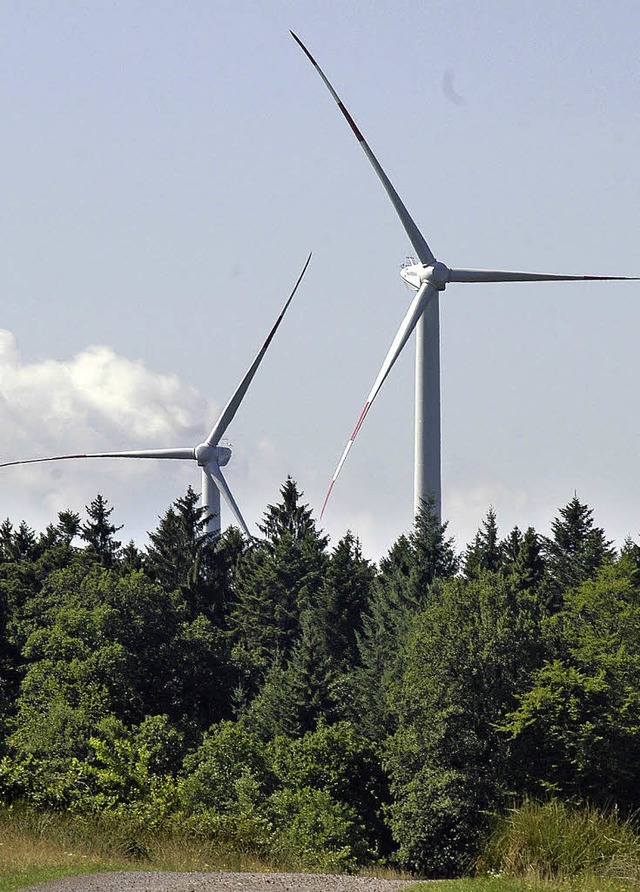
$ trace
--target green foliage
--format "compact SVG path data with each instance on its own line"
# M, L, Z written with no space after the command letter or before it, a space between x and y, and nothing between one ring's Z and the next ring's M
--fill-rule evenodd
M248 696L254 696L274 662L288 660L300 631L300 618L303 612L317 601L327 560L325 552L327 540L319 535L308 507L300 504L301 494L290 477L281 489L281 504L268 506L261 528L266 540L253 546L239 562L236 575L236 602L232 614L233 658L241 673L242 682Z
M464 557L464 574L469 579L476 578L484 572L496 572L501 569L503 560L503 553L499 543L496 515L494 509L490 508L480 530L478 531L472 544L467 547Z
M552 537L545 540L544 548L550 581L548 587L557 604L563 592L578 585L595 574L604 563L613 559L614 551L606 537L603 529L594 525L592 510L575 496L559 513L561 515L552 522Z
M268 853L279 861L302 863L313 869L342 870L354 868L357 862L372 856L381 828L380 813L385 785L372 745L346 723L321 728L298 739L278 737L268 747L239 724L224 722L210 730L199 749L185 760L180 796L183 812L199 816L193 826L239 844L247 832L263 854Z
M88 518L86 523L80 526L80 534L82 538L88 545L87 554L106 568L113 568L117 561L121 542L115 540L114 535L121 527L117 527L110 522L110 517L114 509L107 507L108 501L99 493L86 509ZM71 530L75 529L73 519L66 517L60 522L66 527L65 532L67 536Z
M326 639L314 611L308 610L301 615L299 636L293 648L289 661L283 666L280 661L274 662L269 670L258 694L241 714L241 721L266 740L280 734L300 735L315 728L319 721L333 719L338 710L337 695L334 691L334 683L337 677L326 644Z
M434 587L442 580L451 578L456 571L457 563L452 540L446 538L446 524L441 524L436 516L433 499L422 505L409 538L401 536L381 563L369 603L362 620L362 632L357 634L360 662L353 674L354 699L359 703L356 709L358 719L369 736L380 741L394 729L394 715L388 707L389 692L398 681L401 675L405 639L415 613L429 603Z
M595 579L590 579L565 594L565 609L557 615L551 627L555 653L534 675L529 688L521 694L518 707L510 713L504 726L513 741L515 759L523 766L522 787L533 794L549 792L578 801L590 801L604 806L614 801L628 811L637 807L636 791L640 785L640 765L636 757L640 743L640 591L635 563L626 556L614 564L605 564Z
M294 860L302 863L309 869L340 872L352 872L365 857L367 850L366 841L353 810L343 803L336 802L326 791L304 787L296 789L285 788L274 793L267 804L274 831L272 853L277 859Z
M409 538L411 553L409 573L409 583L413 599L416 605L424 605L427 601L430 587L435 581L450 578L455 574L458 568L458 560L454 550L454 540L446 537L447 524L439 521L435 505L435 499L432 497L423 503L415 519L413 529Z
M314 616L313 621L322 637L324 649L335 672L344 673L349 671L357 661L357 636L362 627L362 615L368 604L375 575L374 567L363 557L359 542L349 531L339 542L331 554L324 573L322 586L318 594L317 605L313 605Z
M537 592L540 588L545 578L545 565L542 553L542 543L540 538L530 526L523 535L516 526L507 538L501 543L502 563L503 572L508 576L512 585L522 591Z
M198 505L198 496L190 486L184 497L178 498L161 519L157 530L149 534L150 544L147 548L145 567L151 577L155 580L167 591L174 591L188 588L197 579L199 558L207 542L205 531L206 522L202 509Z
M496 726L513 705L518 692L525 685L531 666L536 666L539 617L536 602L514 590L501 574L485 574L475 580L454 579L443 584L426 610L416 616L407 643L402 680L391 690L399 728L386 744L386 766L391 778L392 803L388 812L401 863L412 870L438 876L450 876L467 870L488 827L487 812L500 803L511 785L508 747Z
M160 826L165 818L177 806L178 788L173 776L184 752L182 735L170 725L167 716L148 716L139 727L129 730L114 718L106 718L99 723L96 734L89 740L93 753L90 763L90 776L91 794L81 806L94 812L109 810L127 814L145 815L145 826Z
M212 727L197 750L186 758L184 764L184 779L181 789L181 800L183 808L189 812L202 812L211 811L221 814L237 812L241 801L241 791L246 788L246 778L251 779L256 789L264 791L263 796L272 788L273 782L262 742L239 724L224 721Z
M184 834L199 845L253 853L281 865L338 871L392 859L415 872L448 877L469 869L492 827L492 814L521 796L557 796L574 804L616 802L623 815L640 806L640 547L628 540L617 557L589 509L575 498L558 514L550 539L516 528L501 542L492 508L460 562L431 501L424 505L408 535L400 537L377 569L363 557L358 540L348 532L331 553L294 481L288 479L263 518L261 540L248 543L233 528L214 540L206 534L197 495L190 489L167 510L144 550L132 543L121 549L107 501L99 495L87 509L87 521L69 509L38 535L25 524L0 523L0 799L16 806L22 798L44 810L115 822L119 857L153 857L153 834Z
M268 748L271 768L280 785L293 790L307 788L324 791L336 802L349 807L360 828L362 839L366 841L369 856L390 853L390 840L383 821L383 811L389 797L388 782L380 764L378 747L365 737L350 722L340 722L331 726L321 725L316 730L296 739L276 737Z

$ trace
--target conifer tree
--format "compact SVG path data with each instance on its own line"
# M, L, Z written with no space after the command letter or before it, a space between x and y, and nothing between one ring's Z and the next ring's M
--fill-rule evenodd
M0 559L4 562L13 560L13 525L8 517L0 524Z
M413 566L413 554L409 538L406 534L401 534L391 547L388 554L380 559L379 566L380 574L384 576L391 576L397 574L408 580Z
M414 526L409 539L412 555L410 574L410 588L415 605L424 604L428 596L428 589L436 579L446 579L455 575L458 567L458 561L454 548L454 539L446 537L448 522L441 523L437 515L434 497L429 497L423 504L414 521Z
M14 535L14 549L18 559L27 558L33 556L36 544L36 538L35 531L28 526L23 520Z
M305 610L300 621L301 631L285 666L278 658L269 670L258 694L242 717L243 723L253 732L267 740L279 735L298 736L316 728L320 720L332 721L337 703L334 694L334 682L337 676L327 649L325 636L312 610Z
M87 522L81 526L80 531L81 538L88 544L88 551L91 556L96 558L105 568L111 568L116 565L121 542L115 540L114 535L122 526L118 527L109 522L113 509L100 493L86 508L88 518Z
M573 499L559 511L559 516L552 522L552 537L544 540L544 551L550 579L550 590L554 602L558 603L564 591L580 584L589 578L593 578L603 564L612 560L615 554L611 541L607 540L603 529L594 525L593 510L579 501L575 494Z
M353 673L354 700L357 705L357 719L364 733L374 740L383 740L393 728L386 700L387 692L393 680L397 677L401 667L403 642L409 626L412 613L408 600L408 580L396 565L392 570L378 576L374 585L370 602L362 621L362 631L357 637L358 642L359 662Z
M17 562L34 556L36 541L36 534L23 520L16 530L8 517L4 521L0 526L0 554L4 560L12 562Z
M330 555L316 607L312 609L312 616L325 643L324 648L336 671L345 672L354 666L358 659L357 634L362 630L362 614L368 605L376 572L370 562L363 557L360 542L348 531Z
M294 481L289 477L281 489L282 501L276 505L269 505L260 528L266 538L252 547L240 561L235 575L236 601L232 615L233 656L243 675L245 688L254 694L276 657L287 662L300 631L300 618L303 611L317 602L326 563L326 537L319 535L309 507L301 503L301 495Z
M239 724L258 738L265 741L270 740L279 735L294 737L299 733L299 724L298 711L292 696L291 685L292 676L278 655L268 669L258 692L247 707L246 702L246 691L241 691L239 699L236 705L240 713Z
M185 495L176 499L160 520L157 530L148 534L151 544L146 548L145 568L150 576L167 591L174 591L188 585L192 577L205 537L205 519L202 515L202 510L198 505L199 497L190 485Z
M464 555L464 574L469 579L478 578L483 571L496 572L502 567L502 554L498 536L498 532L496 516L494 509L490 507L484 520L473 541L467 548Z
M206 532L206 520L203 509L199 505L199 495L189 486L185 495L176 500L161 519L156 531L149 534L150 542L144 560L145 571L168 592L178 592L189 617L193 618L203 612L218 624L225 624L230 597L230 567L237 561L237 552L241 547L230 532L215 538Z
M81 520L79 514L70 510L66 510L58 513L58 521L57 528L63 541L70 545L73 539L78 536L81 530Z
M523 535L516 525L507 538L501 545L504 572L508 574L513 585L520 590L536 590L542 581L545 573L545 564L542 555L542 544L540 538L532 527L528 527Z
M142 570L144 562L143 555L131 539L123 548L120 557L120 573L125 576L133 572Z
M263 521L259 528L272 548L288 534L296 541L302 540L308 535L317 536L316 527L308 506L299 503L303 493L298 491L296 483L289 476L280 490L281 502L275 505L268 505ZM322 541L326 546L326 538Z
M291 701L296 713L298 732L303 734L316 728L319 719L331 719L333 710L336 704L332 692L332 684L336 676L331 657L327 650L324 630L319 626L312 610L306 610L301 617L301 634L294 648L287 669Z
M392 719L386 700L391 685L398 680L402 664L404 641L414 614L429 603L434 586L455 574L458 562L453 547L453 540L446 537L447 524L438 520L433 499L423 504L409 537L401 536L380 564L381 571L375 581L370 602L362 621L362 632L358 637L360 664L354 675L356 699L360 704L359 719L366 733L375 739L382 739L392 728Z

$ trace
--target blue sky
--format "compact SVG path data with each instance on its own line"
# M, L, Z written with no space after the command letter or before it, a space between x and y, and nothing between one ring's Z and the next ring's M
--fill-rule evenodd
M290 27L304 40L338 90L437 256L450 265L601 274L640 275L640 62L637 50L640 10L634 2L327 2L4 2L0 5L2 149L0 400L0 453L5 460L53 453L193 445L201 439L259 347L311 249L313 264L228 434L234 453L226 476L252 529L289 473L318 510L339 456L410 299L397 273L410 246L382 188L322 83L288 33ZM470 539L491 504L503 531L533 523L542 533L576 490L615 539L640 533L640 481L637 473L640 283L568 284L450 286L442 297L443 510L460 545ZM350 527L361 537L365 553L376 558L412 523L413 346L411 342L384 385L335 488L323 524L335 541ZM100 490L114 505L125 534L140 539L189 483L200 488L196 467L96 461L2 471L0 513L41 528L63 508L79 510Z

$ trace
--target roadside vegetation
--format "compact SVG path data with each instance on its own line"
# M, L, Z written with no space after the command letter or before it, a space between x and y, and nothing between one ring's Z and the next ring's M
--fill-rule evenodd
M542 806L529 802L500 819L476 866L473 877L414 884L407 892L632 892L640 887L640 841L629 822L588 809L574 811L555 801ZM175 832L146 832L137 827L102 818L89 819L53 813L41 813L26 805L0 811L0 892L10 892L65 875L102 871L125 870L213 871L222 870L270 872L276 870L300 871L305 865L291 860L269 863L249 853L226 848L223 844ZM386 868L365 871L390 878L411 879L408 875Z
M631 889L640 885L635 817L640 801L640 547L630 539L617 551L577 495L558 513L548 537L515 528L502 538L495 513L489 510L472 542L459 550L429 505L377 566L366 560L352 532L331 548L290 478L264 514L259 539L248 542L233 528L215 541L206 536L197 495L191 490L170 506L144 548L120 542L111 507L99 494L82 515L67 509L41 533L7 519L0 526L0 872L20 871L19 849L39 853L36 868L51 870L144 864L170 869L265 868L341 872L392 870L440 880L476 875L475 889L533 888L537 882L565 889Z

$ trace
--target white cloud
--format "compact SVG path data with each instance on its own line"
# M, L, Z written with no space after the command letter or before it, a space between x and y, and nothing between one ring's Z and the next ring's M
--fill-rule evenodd
M64 453L107 451L197 445L214 410L195 389L182 383L177 376L154 373L143 362L118 355L110 346L88 346L67 361L45 360L29 363L23 361L12 333L0 329L0 457L2 461L36 458ZM189 482L199 490L199 477L195 463L165 462L161 469L156 462L98 461L34 465L2 469L0 481L0 513L16 521L24 519L39 530L55 518L56 511L69 507L79 511L97 492L104 492L118 512L147 528L154 526L155 514L161 513L175 497L183 493ZM138 511L147 502L147 511ZM154 505L150 517L149 500Z
M32 458L41 447L57 448L59 444L72 449L144 448L171 446L177 437L180 442L176 445L191 445L201 430L206 410L205 400L196 390L181 383L177 376L158 374L148 369L142 361L125 358L106 346L89 346L64 363L49 359L29 364L22 361L13 334L0 329L0 443L4 457Z

